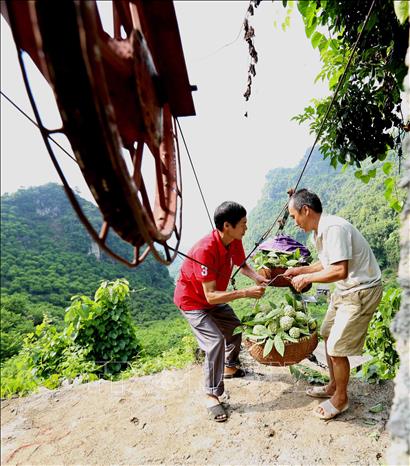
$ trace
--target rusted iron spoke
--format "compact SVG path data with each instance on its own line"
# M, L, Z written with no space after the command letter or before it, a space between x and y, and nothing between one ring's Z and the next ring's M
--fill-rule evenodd
M175 224L174 228L174 232L175 236L178 241L180 240L180 232L179 232L177 227Z
M114 14L114 29L116 38L121 38L121 25L124 29L128 38L132 31L133 27L133 23L131 13L129 6L128 1L120 0L114 0L113 3Z
M141 179L141 185L139 191L141 195L144 208L145 208L146 212L153 221L155 221L150 202L147 192L145 184L143 179Z
M99 237L103 244L105 244L105 243L109 230L110 227L107 221L104 221L101 228L99 235Z
M155 160L156 164L156 174L157 188L157 192L159 200L160 207L164 210L168 210L167 205L165 193L166 188L164 185L164 179L166 184L166 179L162 171L162 162L157 159Z
M137 7L134 3L130 2L129 5L132 21L132 22L134 29L142 30L141 28L141 24L139 14Z
M120 19L117 8L116 7L115 2L112 3L113 17L113 22L114 38L119 40L120 38L121 40L121 26Z
M134 149L133 153L132 160L134 171L132 177L134 181L137 188L138 189L139 189L141 182L142 176L141 171L142 159L143 155L144 143L143 141L139 141L136 149Z
M166 258L170 263L172 259L171 260L171 255L169 247L166 242L161 245L165 248L164 249L166 257Z

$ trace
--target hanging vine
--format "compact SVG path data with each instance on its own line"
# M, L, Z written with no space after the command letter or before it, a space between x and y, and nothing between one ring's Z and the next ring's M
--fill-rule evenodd
M247 86L246 90L244 94L245 100L248 101L251 95L253 78L256 76L256 65L258 61L258 54L254 43L255 31L253 26L249 24L250 17L254 15L255 10L261 2L261 0L250 0L250 2L244 21L243 25L244 29L244 38L248 45L248 49L250 58L250 62L248 70L247 82Z

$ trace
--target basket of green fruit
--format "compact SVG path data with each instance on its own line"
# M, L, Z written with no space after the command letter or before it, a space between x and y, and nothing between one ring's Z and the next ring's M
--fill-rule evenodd
M285 295L286 301L277 305L270 301L262 304L259 300L251 312L242 317L240 326L235 329L235 333L243 333L243 343L253 358L262 364L276 366L286 366L298 363L312 353L318 344L317 323L309 314L305 304L301 300L294 296Z
M309 264L310 256L308 257L301 255L300 249L296 249L295 251L291 252L269 251L261 250L254 254L252 258L255 270L261 275L270 280L270 286L279 287L289 287L294 290L291 284L291 278L283 275L289 267L301 267ZM312 288L310 284L301 291L305 292Z

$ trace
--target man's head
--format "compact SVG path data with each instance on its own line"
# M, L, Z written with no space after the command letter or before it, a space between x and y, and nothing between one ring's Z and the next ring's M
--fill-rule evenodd
M316 194L305 189L300 189L293 194L290 199L288 208L290 216L292 217L297 225L306 232L317 230L317 226L322 212L322 205L320 199Z
M245 234L247 227L246 225L247 221L246 217L247 213L245 208L241 205L235 202L229 201L225 201L216 208L214 215L214 221L217 229L221 232L228 231L231 236L235 239L241 239Z

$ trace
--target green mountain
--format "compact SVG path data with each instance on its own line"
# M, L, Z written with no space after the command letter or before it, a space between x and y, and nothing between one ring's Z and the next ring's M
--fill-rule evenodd
M328 160L323 160L322 156L319 151L315 150L312 155L298 188L306 188L317 193L321 199L326 212L342 216L355 225L367 239L375 254L381 267L387 274L396 272L399 260L399 215L390 207L384 196L385 187L384 182L387 177L382 170L377 170L377 175L366 184L354 176L354 168L349 168L344 171L330 166ZM279 168L269 171L267 175L261 198L254 209L250 212L248 221L249 229L245 238L246 250L250 251L263 234L269 229L288 199L287 190L295 185L307 158L308 150L305 155L295 168ZM301 242L306 244L307 239L305 233L294 226L292 219L288 219L283 233L294 237ZM276 224L269 237L273 236L279 231Z
M48 184L43 186L21 190L1 197L1 294L8 296L19 294L27 295L30 303L47 308L57 321L63 317L65 308L69 305L71 296L78 294L92 295L98 287L101 280L108 280L123 277L129 281L132 289L132 311L134 319L139 322L163 319L178 312L172 302L173 281L168 272L167 268L149 257L136 269L132 269L115 261L100 250L90 237L74 212L61 186L56 184ZM91 203L79 197L81 205L95 226L101 225L101 216L97 208ZM109 237L109 243L115 250L124 253L130 253L128 246L115 234Z

